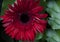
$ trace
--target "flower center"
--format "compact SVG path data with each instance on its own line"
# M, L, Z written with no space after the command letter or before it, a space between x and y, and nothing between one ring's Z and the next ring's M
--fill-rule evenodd
M23 13L20 18L20 19L22 23L27 23L28 22L30 18L29 18L28 14L25 14Z

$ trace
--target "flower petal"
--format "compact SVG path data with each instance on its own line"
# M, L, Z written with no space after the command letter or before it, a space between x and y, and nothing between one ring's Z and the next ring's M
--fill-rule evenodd
M43 11L43 7L42 6L38 6L34 8L30 11L33 13L36 13L40 11L40 12Z
M15 30L14 30L10 33L8 34L13 38L17 35L18 31L16 28Z
M49 16L46 14L34 14L36 17L41 18L47 18Z

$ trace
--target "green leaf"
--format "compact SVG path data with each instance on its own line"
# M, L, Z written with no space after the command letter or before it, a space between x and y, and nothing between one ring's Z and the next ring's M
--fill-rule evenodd
M0 18L0 22L2 19L3 18Z
M57 42L55 40L51 38L47 38L47 42Z
M48 23L51 25L52 29L60 29L60 21L56 21L51 19L52 18L49 18Z
M3 0L1 12L1 15L3 15L5 10L8 9L8 4L13 4L15 0Z
M46 9L49 14L51 17L49 17L48 21L49 25L53 28L51 29L60 29L60 8L55 1L49 1L47 5L48 8Z
M60 0L56 0L58 6L60 7Z
M43 36L43 34L37 33L36 38L36 40L38 40L42 38Z
M18 42L22 42L20 39Z
M56 31L52 30L47 30L47 34L46 32L47 36L47 39L45 39L49 42L60 42L60 35L58 35Z
M59 29L55 31L57 32L57 33L60 37L60 29Z

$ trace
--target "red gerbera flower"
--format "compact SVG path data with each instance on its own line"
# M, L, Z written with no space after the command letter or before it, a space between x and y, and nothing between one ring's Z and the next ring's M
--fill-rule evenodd
M2 15L4 26L5 28L6 26L5 30L8 35L9 33L9 37L10 35L11 37L16 39L19 40L25 40L23 41L28 40L34 40L35 36L37 32L43 33L46 27L47 21L42 19L47 17L47 14L40 14L37 12L42 12L43 11L43 7L38 5L40 1L40 0L35 1L37 0L18 0L13 4L15 5L9 5L9 9L7 10L6 11L4 15L3 17Z

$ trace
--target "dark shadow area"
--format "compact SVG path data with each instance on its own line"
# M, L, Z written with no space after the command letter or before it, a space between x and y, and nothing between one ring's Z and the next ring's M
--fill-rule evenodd
M3 37L4 34L5 36L4 31L4 27L2 25L2 21L0 21L0 41L2 42L6 42L6 41Z

